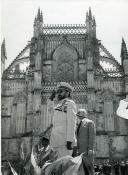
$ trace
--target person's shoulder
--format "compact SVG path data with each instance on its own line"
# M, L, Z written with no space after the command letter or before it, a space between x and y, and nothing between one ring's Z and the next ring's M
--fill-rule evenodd
M120 104L123 104L128 103L125 99L121 99L123 100L120 100Z
M71 99L67 99L68 104L75 105L77 104Z
M87 118L85 118L81 121L84 123L87 123L91 125L94 125L94 121Z
M119 105L119 107L124 107L128 105L128 102L124 99L122 100L120 100Z
M94 123L93 120L92 120L88 118L85 118L81 121L85 121L90 123Z

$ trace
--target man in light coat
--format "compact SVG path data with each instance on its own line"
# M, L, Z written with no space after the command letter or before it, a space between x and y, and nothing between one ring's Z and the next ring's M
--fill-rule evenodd
M54 90L50 97L50 100L53 101L56 96L58 103L56 107L55 105L53 112L53 116L52 123L53 125L51 133L50 142L50 146L51 146L58 152L58 156L59 158L63 156L70 155L72 155L72 150L74 145L75 147L76 143L76 134L75 136L77 118L76 115L77 110L76 105L74 101L70 99L72 91L73 91L73 87L69 84L65 82L60 82L59 84L58 82L56 93Z
M88 119L87 115L87 111L84 109L79 109L77 114L79 122L77 130L77 136L78 152L79 154L84 153L83 160L84 163L86 167L90 173L90 175L93 175L94 173L94 168L93 164L94 158L94 151L95 141L96 131L95 124L92 120Z
M121 100L119 104L119 106L117 110L117 114L120 118L121 117L125 119L128 119L128 94L127 94L125 99Z

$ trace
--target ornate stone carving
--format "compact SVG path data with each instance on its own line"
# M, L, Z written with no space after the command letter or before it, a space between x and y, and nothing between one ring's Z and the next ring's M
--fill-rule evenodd
M124 159L124 158L128 156L128 136L117 136L119 137L115 136L110 139L112 139L111 144L111 153L112 155L110 156L115 157L119 157Z
M70 81L74 80L74 73L73 60L73 56L69 53L66 51L62 53L59 57L57 63L57 68L54 74L54 77L55 75L57 81Z
M115 100L115 96L114 92L108 89L104 91L102 95L103 100L106 101L111 101Z
M50 82L51 80L51 68L47 66L45 67L43 67L43 77L42 81L45 82Z
M52 70L53 74L52 79L54 81L72 81L77 80L78 68L78 60L77 62L78 57L77 53L73 47L69 44L68 44L66 40L64 40L65 42L58 47L55 51L53 55L53 61Z
M99 116L97 113L96 120L96 125L97 131L103 131L104 129L104 121L103 114L99 114Z
M41 53L38 51L35 58L35 66L36 70L40 70L41 68Z
M108 141L109 143L108 137L109 136L103 135L99 136L97 136L96 139L96 157L109 157L109 148Z
M79 81L86 81L87 79L87 77L85 65L81 65L79 68Z
M17 104L19 102L24 103L25 100L26 102L27 98L26 94L22 91L21 91L19 92L15 95L15 96L13 100L13 104Z
M100 91L96 93L96 104L95 108L96 112L98 112L102 113L103 111L103 101L102 92Z

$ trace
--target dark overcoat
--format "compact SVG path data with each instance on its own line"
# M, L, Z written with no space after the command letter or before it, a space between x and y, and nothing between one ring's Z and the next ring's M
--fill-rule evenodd
M80 154L84 152L85 152L87 155L89 150L94 150L95 142L95 138L96 132L95 123L91 120L87 118L84 118L81 122L80 127L77 133L77 139L78 147L78 151Z

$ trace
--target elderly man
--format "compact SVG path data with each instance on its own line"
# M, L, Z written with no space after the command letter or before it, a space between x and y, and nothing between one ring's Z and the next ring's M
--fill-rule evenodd
M76 143L76 138L75 134L76 128L77 119L76 114L77 110L75 102L72 100L71 99L71 94L73 90L73 87L69 84L65 82L60 82L59 84L58 82L56 93L54 90L52 93L50 97L50 99L52 102L55 98L56 96L58 103L57 102L57 106L54 107L53 114L52 125L53 123L52 132L51 130L50 145L58 152L58 156L60 159L60 157L68 155L72 155L72 151L73 147Z
M119 104L119 106L117 110L117 114L120 118L121 117L125 119L128 119L128 94L127 94L125 99L121 100Z
M83 159L83 161L84 163L91 175L95 174L94 173L93 161L94 157L94 151L95 139L96 131L94 122L92 120L88 119L87 115L87 111L84 109L79 109L77 114L79 122L77 130L77 138L78 150L79 154L84 153L85 153Z

